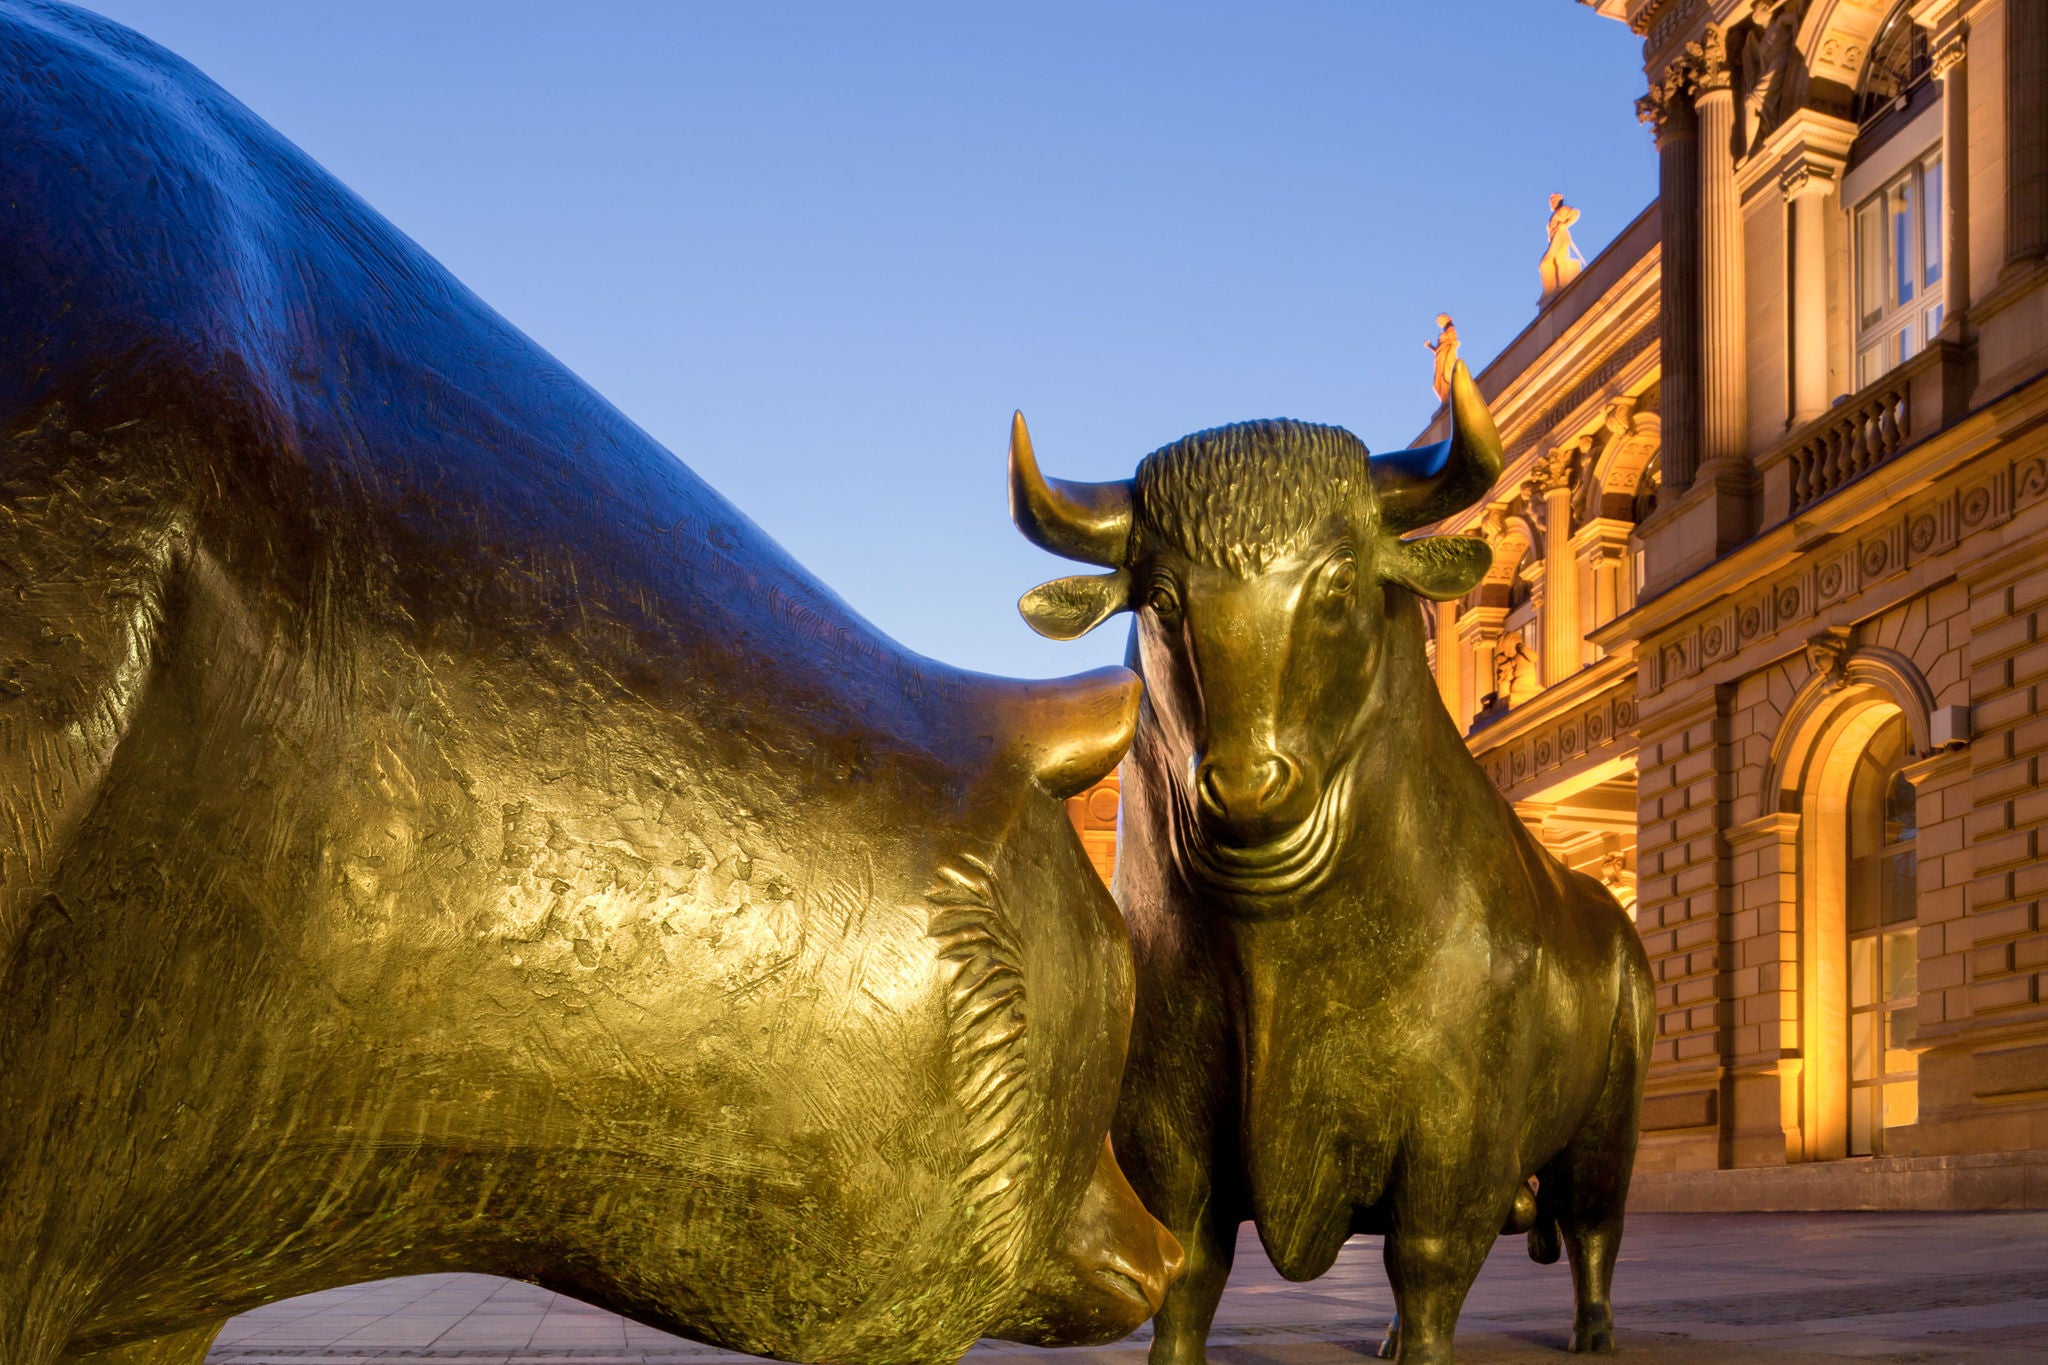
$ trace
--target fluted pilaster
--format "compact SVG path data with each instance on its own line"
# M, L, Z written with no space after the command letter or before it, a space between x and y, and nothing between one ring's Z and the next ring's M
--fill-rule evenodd
M1661 229L1661 404L1664 485L1675 494L1689 486L1699 465L1700 415L1699 303L1700 299L1700 156L1691 64L1684 61L1671 67L1638 104L1638 116L1654 130L1658 152Z
M1970 303L1970 245L1969 114L1967 29L1959 18L1936 37L1933 47L1933 70L1943 89L1944 128L1943 185L1945 228L1943 271L1945 331L1960 334Z
M1689 49L1696 62L1698 134L1700 174L1701 308L1701 463L1739 460L1747 449L1747 370L1742 222L1733 151L1736 107L1732 70L1722 31L1710 27L1701 42Z
M2004 8L2007 39L2007 265L2027 265L2048 255L2048 0L2008 0Z
M1565 680L1578 671L1582 649L1577 565L1572 546L1572 502L1581 454L1579 446L1559 447L1538 463L1525 490L1530 505L1541 508L1545 543L1545 593L1542 605L1541 675L1545 687Z

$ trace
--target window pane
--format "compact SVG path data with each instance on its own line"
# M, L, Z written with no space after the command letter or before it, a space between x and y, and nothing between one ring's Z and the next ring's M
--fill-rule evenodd
M1941 162L1937 156L1925 163L1923 177L1924 192L1923 223L1924 282L1930 287L1942 279L1945 202L1943 196Z
M1855 860L1848 868L1846 912L1846 928L1853 933L1877 927L1879 923L1881 903L1884 897L1883 864L1888 860L1879 857Z
M1917 1025L1917 1010L1909 1006L1891 1012L1887 1018L1885 1047L1883 1063L1886 1074L1910 1074L1917 1071L1917 1059L1911 1048Z
M1883 873L1882 922L1887 925L1913 921L1917 916L1917 855L1908 850L1878 861Z
M1880 320L1886 308L1885 283L1888 271L1883 196L1876 196L1860 207L1857 213L1856 245L1858 261L1858 307L1860 326L1867 327Z
M1889 196L1890 203L1893 292L1891 302L1902 304L1912 301L1917 290L1913 259L1916 232L1915 217L1915 200L1912 184L1909 180L1894 187Z
M1894 772L1886 794L1885 819L1885 842L1895 844L1916 838L1917 830L1917 790L1904 774Z
M1883 935L1884 998L1887 1002L1917 997L1917 930L1908 930Z
M1849 992L1851 1005L1855 1007L1876 1004L1876 961L1877 939L1872 936L1850 940Z
M1871 1109L1879 1094L1875 1088L1852 1090L1850 1108L1850 1129L1848 1154L1853 1156L1868 1155L1872 1152L1873 1125L1871 1121Z
M1917 1081L1906 1081L1883 1087L1884 1127L1891 1128L1917 1123Z
M1873 1011L1850 1016L1851 1080L1867 1080L1876 1076L1876 1028L1879 1018Z

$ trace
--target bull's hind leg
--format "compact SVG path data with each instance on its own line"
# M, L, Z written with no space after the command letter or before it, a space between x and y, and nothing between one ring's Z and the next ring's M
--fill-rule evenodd
M65 1355L57 1365L203 1365L208 1351L224 1324L216 1322L175 1334L88 1355Z
M1173 1229L1183 1242L1186 1257L1180 1277L1171 1286L1154 1322L1154 1339L1149 1354L1149 1365L1206 1365L1206 1339L1233 1264L1238 1224L1215 1217L1213 1205L1206 1202L1193 1222L1192 1235L1182 1235L1178 1227Z
M1530 1236L1531 1255L1554 1261L1559 1240L1570 1260L1576 1300L1570 1350L1606 1354L1615 1352L1611 1284L1623 1228L1626 1202L1635 1155L1644 1061L1648 1048L1636 1019L1648 1018L1647 1002L1638 1003L1633 997L1647 994L1647 987L1625 1002L1617 1026L1609 1074L1598 1101L1586 1124L1539 1176L1538 1221Z

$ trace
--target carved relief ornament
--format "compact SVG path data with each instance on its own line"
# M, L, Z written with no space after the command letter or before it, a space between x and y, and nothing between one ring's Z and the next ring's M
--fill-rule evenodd
M1930 56L1932 74L1938 79L1947 76L1952 69L1967 59L1968 36L1966 28L1959 24L1936 38Z
M1725 30L1719 25L1708 25L1699 40L1687 45L1687 56L1692 60L1697 91L1701 95L1732 90L1736 73L1731 61Z
M1639 121L1652 127L1654 133L1661 138L1674 114L1690 111L1692 101L1697 91L1696 62L1691 56L1684 56L1670 64L1661 79L1652 83L1647 94L1637 100L1636 108Z

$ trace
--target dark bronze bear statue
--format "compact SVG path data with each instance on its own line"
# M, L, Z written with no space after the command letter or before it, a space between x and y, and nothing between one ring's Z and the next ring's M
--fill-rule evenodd
M1320 1276L1352 1233L1381 1233L1398 1315L1382 1353L1409 1362L1448 1361L1459 1305L1502 1228L1528 1231L1538 1261L1569 1251L1577 1297L1573 1349L1612 1349L1609 1285L1622 1228L1653 1017L1650 969L1633 925L1602 885L1564 867L1538 844L1469 753L1435 690L1417 597L1448 601L1469 591L1490 563L1485 543L1460 537L1402 537L1484 497L1501 471L1500 441L1468 371L1457 367L1448 443L1376 458L1346 430L1285 421L1249 423L1192 435L1145 458L1132 482L1078 485L1042 477L1020 417L1012 433L1012 508L1023 533L1047 550L1112 570L1035 588L1020 608L1041 633L1071 639L1120 610L1136 611L1131 662L1146 681L1136 738L1124 765L1115 894L1131 926L1138 959L1138 1009L1114 1141L1139 1193L1188 1249L1188 1267L1157 1318L1152 1365L1199 1365L1242 1220L1253 1220L1276 1269L1293 1280Z
M1035 685L970 675L909 654L852 613L732 507L308 159L192 68L122 27L51 0L0 0L0 1363L197 1365L221 1319L272 1299L381 1276L464 1269L520 1277L713 1344L799 1360L948 1363L984 1334L1057 1345L1122 1336L1157 1305L1180 1253L1132 1194L1107 1146L1134 990L1128 935L1060 805L1116 763L1132 732L1138 684L1123 670Z

